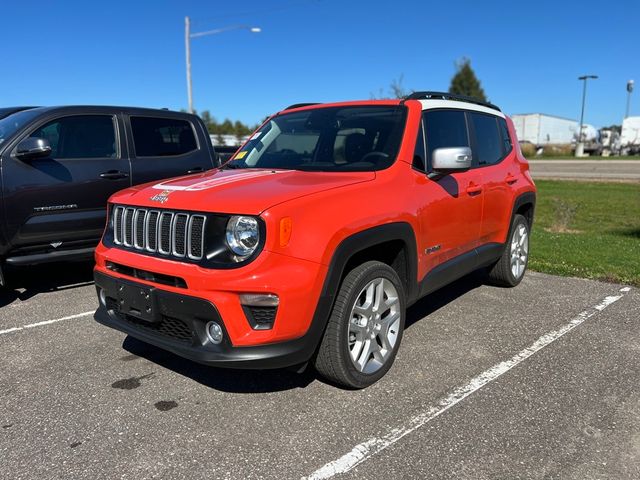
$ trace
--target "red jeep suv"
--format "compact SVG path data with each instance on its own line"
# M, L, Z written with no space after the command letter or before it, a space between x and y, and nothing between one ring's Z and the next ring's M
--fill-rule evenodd
M207 172L125 189L110 198L108 225L96 253L95 279L100 305L94 317L97 321L186 358L209 365L244 368L301 367L311 361L319 373L335 383L361 389L377 381L390 369L402 340L406 308L424 296L477 269L485 268L494 284L516 286L522 279L526 268L535 201L535 187L517 141L512 121L493 105L470 98L435 92L417 92L402 100L295 105L269 118L225 166Z

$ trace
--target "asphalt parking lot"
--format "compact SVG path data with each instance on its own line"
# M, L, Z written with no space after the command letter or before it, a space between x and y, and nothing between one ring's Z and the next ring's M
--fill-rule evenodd
M469 277L424 299L408 311L408 325L396 363L388 376L364 391L344 391L323 382L310 371L300 375L285 371L257 372L208 369L157 350L95 323L90 315L96 304L90 264L29 269L15 277L16 289L0 293L0 477L13 479L40 478L178 478L272 479L296 478L640 479L640 291L619 285L530 273L517 289L501 289L483 285L479 277Z

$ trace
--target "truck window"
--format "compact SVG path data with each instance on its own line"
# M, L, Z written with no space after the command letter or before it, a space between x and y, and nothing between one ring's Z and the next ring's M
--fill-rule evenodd
M131 124L135 149L137 157L162 157L182 155L197 150L197 144L193 128L190 122L181 119L148 117L139 117L131 116Z
M427 159L429 171L432 163L432 157L433 151L439 148L454 147L469 147L469 142L464 111L450 110L434 110L425 112L424 117L424 123L426 132L427 152Z
M111 115L74 115L54 120L40 127L30 134L30 137L37 137L47 139L51 145L52 151L51 157L61 159L116 158L118 151L115 132L114 119Z
M503 158L504 154L502 140L498 128L497 117L472 111L470 115L474 127L477 144L477 153L479 165L489 165L497 163Z

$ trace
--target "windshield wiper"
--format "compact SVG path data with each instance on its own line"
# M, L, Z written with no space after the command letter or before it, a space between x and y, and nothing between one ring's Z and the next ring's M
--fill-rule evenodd
M229 169L238 169L242 168L242 167L236 164L234 164L230 162L227 163L219 167L220 170Z

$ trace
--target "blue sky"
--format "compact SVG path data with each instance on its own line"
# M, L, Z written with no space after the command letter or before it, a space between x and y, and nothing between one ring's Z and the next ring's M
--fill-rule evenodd
M0 106L24 104L121 104L178 109L187 107L184 42L184 16L191 16L194 32L240 24L261 26L262 34L234 31L192 40L194 103L196 110L209 110L217 119L231 118L253 123L289 104L306 101L331 101L370 98L402 75L406 88L447 91L457 58L468 56L489 98L507 113L541 112L577 119L580 112L581 86L576 77L589 72L601 76L589 85L585 122L601 126L620 122L625 110L627 80L633 78L640 84L640 1L603 3L599 1L457 1L453 2L336 0L204 1L33 1L25 0L3 3L1 37L3 68L0 77ZM640 115L640 90L632 96L631 114Z

